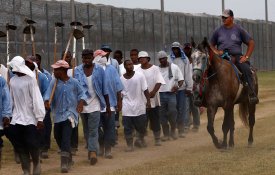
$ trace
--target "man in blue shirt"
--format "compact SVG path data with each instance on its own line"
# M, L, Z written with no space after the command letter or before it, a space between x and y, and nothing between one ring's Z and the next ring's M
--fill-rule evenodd
M82 112L84 103L85 103L86 97L79 82L75 79L68 76L66 71L69 69L69 65L65 60L60 60L51 66L54 68L54 75L56 79L51 81L50 85L44 97L45 105L46 109L50 108L49 100L52 92L54 88L55 81L57 82L54 94L52 101L51 108L53 112L54 118L54 136L61 152L61 173L67 173L72 163L71 146L71 138L72 130L78 123L78 113Z
M222 15L222 19L223 25L216 29L211 37L210 46L214 53L218 55L223 55L225 50L227 50L229 55L233 56L236 60L235 59L235 64L242 73L244 78L248 85L249 89L249 101L251 104L255 104L259 102L259 100L255 91L255 87L253 82L252 73L250 67L249 59L254 49L255 45L253 38L249 35L247 31L240 26L234 23L234 15L232 10L226 8ZM247 49L244 55L242 53L242 45L244 42L247 46Z
M8 126L10 121L9 119L12 114L12 108L10 96L9 90L6 82L4 78L0 76L0 91L1 95L0 100L0 170L1 168L1 157L2 153L3 141L1 137L4 135L4 128Z
M105 152L105 158L111 159L112 158L111 149L111 145L112 147L115 143L115 112L117 112L121 111L122 100L121 97L121 91L123 90L123 86L120 79L119 75L117 71L112 65L106 64L105 63L107 62L106 57L107 53L101 50L97 50L94 54L96 63L100 64L105 71L105 76L107 83L107 88L109 100L110 102L111 116L107 115L109 114L108 108L101 111L101 115L99 131L100 156L101 154L102 156Z
M105 73L103 68L93 62L94 57L93 56L93 51L85 48L82 52L82 64L78 66L75 70L75 77L80 83L87 97L87 104L84 108L81 114L81 118L83 123L83 127L84 137L86 141L88 150L88 158L91 165L96 164L97 160L97 155L99 150L98 145L98 131L100 119L100 111L106 107L109 109L106 111L110 111L110 106L108 94L107 83L105 77Z

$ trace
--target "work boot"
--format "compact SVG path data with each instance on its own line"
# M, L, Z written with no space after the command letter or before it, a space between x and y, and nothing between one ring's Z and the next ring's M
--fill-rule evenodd
M111 151L111 146L105 146L105 158L110 159L114 158L113 157Z
M15 149L14 152L14 159L17 164L20 164L20 158L18 153Z
M33 165L33 175L40 175L41 173L41 167L39 155L40 155L39 152L39 150L38 149L34 149L30 151L30 154L32 159Z
M23 175L30 175L30 165L31 167L30 162L30 158L29 154L24 152L20 152L19 154L18 152L20 160L22 169L23 171Z
M167 124L162 124L163 135L165 135L161 138L161 142L162 140L164 142L169 140L169 125Z
M68 173L69 169L70 153L68 152L61 152L61 173Z
M99 154L97 155L102 156L104 155L104 146L102 145L100 145L99 150Z
M126 139L127 147L125 151L128 152L133 152L134 151L133 142L133 138L128 138Z
M158 132L153 132L154 134L155 142L155 146L161 146L160 133L160 131L156 131Z
M170 135L173 140L177 140L177 135L174 127L174 129L171 128L171 134Z
M40 154L41 159L48 159L49 158L48 154L48 150L42 150Z
M90 165L95 165L97 162L97 156L96 152L92 151L90 151L89 154Z

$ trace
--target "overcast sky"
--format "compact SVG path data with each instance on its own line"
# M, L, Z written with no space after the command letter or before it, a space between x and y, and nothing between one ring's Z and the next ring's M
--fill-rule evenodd
M165 6L165 11L177 12L192 13L205 13L213 15L221 15L222 7L221 0L164 0ZM225 0L225 8L229 8L233 10L235 17L239 18L258 19L265 20L265 0ZM137 8L160 9L160 0L74 0L81 2L88 2L94 4L104 4L111 5L116 7ZM269 21L275 22L275 0L268 0L268 15Z

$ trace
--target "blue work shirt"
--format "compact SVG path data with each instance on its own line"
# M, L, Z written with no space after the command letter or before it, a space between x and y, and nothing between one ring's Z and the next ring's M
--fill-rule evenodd
M121 81L118 73L116 69L111 65L107 65L105 71L105 77L107 82L108 94L110 103L110 107L116 107L117 105L117 92L122 91L123 89L123 85Z
M87 99L81 86L79 82L75 79L70 77L68 81L65 82L61 80L58 80L51 106L52 111L55 117L54 118L54 123L58 123L64 121L66 121L70 116L75 118L74 119L75 123L78 124L78 113L76 110L78 102L82 99L82 100L86 100ZM53 79L50 84L48 88L44 97L44 101L46 101L50 99L50 97L53 87L55 83L56 79Z
M38 75L38 81L39 87L42 97L44 96L46 92L50 82L46 75L41 72L39 72Z
M52 75L45 69L41 69L40 71L44 74L45 74L48 79L48 80L50 83L52 79Z
M3 117L8 117L9 119L12 114L12 106L10 94L9 89L6 82L4 78L0 76L0 91L1 95L0 102L0 130L3 126L3 122L2 124Z
M104 95L108 95L107 82L105 78L105 73L103 69L103 68L96 64L94 64L94 66L92 74L92 82L95 92L98 97L100 101L100 106L102 111L106 106L106 101L105 103ZM86 76L83 69L83 64L80 64L82 65L77 66L74 73L75 78L79 81L87 98L91 98L91 96L89 93L88 84Z

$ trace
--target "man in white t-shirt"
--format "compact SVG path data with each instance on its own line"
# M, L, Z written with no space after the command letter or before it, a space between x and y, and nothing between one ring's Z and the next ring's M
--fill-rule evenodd
M146 131L146 125L147 121L146 114L146 107L150 109L150 97L149 92L147 88L146 80L143 74L139 72L135 72L134 69L133 62L130 60L124 60L124 66L126 70L126 73L120 77L122 83L124 87L122 91L122 112L125 138L127 143L127 147L126 151L133 151L133 128L138 132L138 140L141 141L142 146L145 147L146 145L144 138Z
M158 67L149 63L150 59L148 53L144 51L140 51L138 55L139 61L141 63L141 67L137 69L137 72L142 72L144 75L146 79L147 85L148 83L148 88L150 96L151 107L147 112L147 116L150 122L150 128L153 132L155 140L155 144L156 146L160 146L161 145L160 138L160 132L161 128L160 127L159 112L160 100L159 93L159 89L162 84L166 84L162 76Z
M160 120L164 137L163 136L162 141L166 141L169 140L170 135L173 140L177 139L176 132L175 133L176 127L177 112L176 105L177 103L176 98L176 94L178 90L182 85L184 80L181 72L178 66L172 63L169 63L167 60L168 57L165 51L162 51L158 52L157 57L159 60L160 64L159 68L162 75L166 83L166 84L161 86L159 91L160 93L160 99L161 105L159 109L160 113Z

